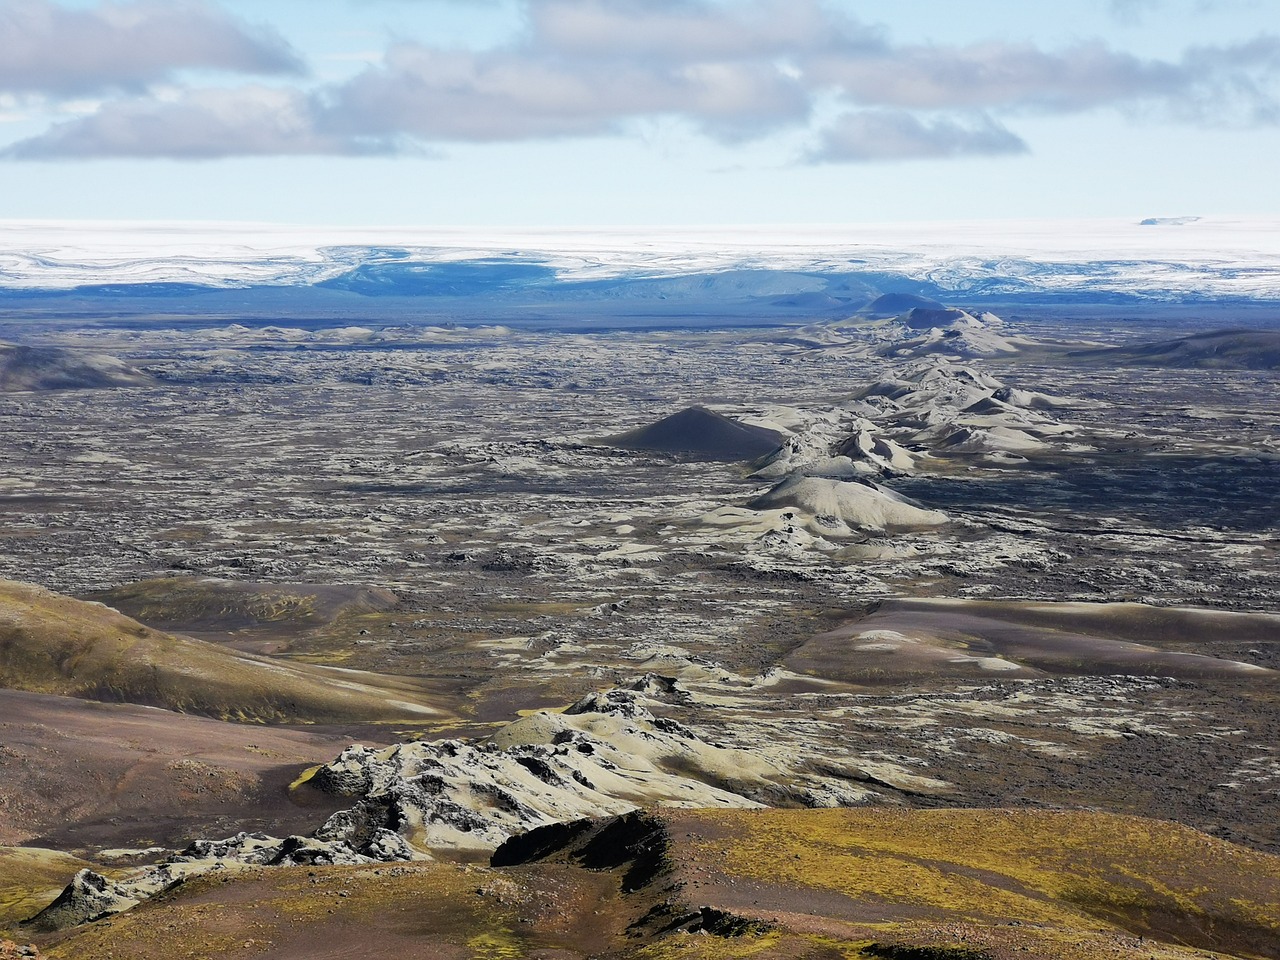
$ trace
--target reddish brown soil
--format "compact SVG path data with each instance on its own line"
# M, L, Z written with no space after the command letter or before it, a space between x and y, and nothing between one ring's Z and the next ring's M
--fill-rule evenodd
M222 836L242 830L262 830L278 834L311 830L325 817L328 802L304 789L290 793L288 786L306 767L331 760L352 739L335 731L242 725L182 715L158 709L0 690L0 845L34 844L81 852L117 846L181 846L198 836Z

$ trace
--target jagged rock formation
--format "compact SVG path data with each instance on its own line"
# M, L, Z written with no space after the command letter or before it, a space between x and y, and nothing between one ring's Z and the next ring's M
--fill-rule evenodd
M194 877L217 872L232 872L255 866L304 865L350 865L423 859L425 855L412 849L401 837L384 829L374 829L361 841L348 840L328 841L313 837L292 836L281 840L261 833L241 833L223 840L197 840L179 854L117 881L88 869L80 870L56 900L26 923L33 928L46 931L61 930L123 912Z
M936 358L904 370L897 378L875 382L857 393L849 403L850 410L874 421L878 430L890 433L908 456L923 450L946 456L990 456L997 460L1024 457L1054 449L1057 441L1071 436L1076 429L1053 418L1049 411L1092 405L1088 402L1015 389L982 371Z
M757 799L784 778L782 770L748 753L711 746L676 722L654 717L634 691L617 690L584 699L562 714L540 713L514 721L485 742L406 743L375 752L355 745L315 774L314 785L329 793L360 799L354 808L334 815L316 834L325 840L348 840L361 836L377 824L389 824L424 848L491 849L513 834L543 824L627 811L646 804L711 807L760 806Z
M699 516L698 524L719 530L773 559L800 558L815 549L847 557L855 547L867 559L867 539L928 529L950 522L948 515L907 498L892 489L893 478L920 472L923 459L956 460L968 466L1008 467L1035 457L1071 455L1091 450L1076 439L1079 429L1052 416L1059 409L1094 407L1096 403L1014 388L981 369L938 356L898 367L892 375L863 387L840 405L789 425L793 433L775 450L755 462L752 478L776 484L741 507L726 506ZM920 307L909 314L919 322L945 319L965 329L982 322L961 311ZM911 550L880 543L873 548L883 557L885 550Z
M836 452L838 456L849 458L854 464L860 464L880 473L909 471L915 466L916 456L895 441L878 436L873 425L869 424L863 425L837 448Z
M905 367L896 377L871 384L854 394L850 408L873 419L890 414L912 413L921 416L930 411L955 414L964 408L989 396L1006 385L994 377L973 367L935 358Z
M1000 326L1004 323L993 313L983 313L980 318L962 309L951 307L922 307L912 308L897 318L899 323L911 330L978 328Z
M788 437L779 447L752 463L755 469L751 476L758 479L775 480L785 477L794 471L802 469L837 476L853 476L859 473L852 461L840 462L834 460L831 453L832 440L826 433L808 430Z
M877 427L868 420L858 418L852 426L853 431L842 438L832 435L832 426L828 424L793 435L771 454L756 461L752 478L767 480L780 480L798 472L806 476L845 480L862 477L909 472L915 465L915 456L899 444L880 436Z
M38 930L58 930L94 921L136 906L142 898L131 896L126 886L114 883L107 878L89 869L83 869L77 873L55 901L28 922ZM161 892L169 887L156 884L154 892Z

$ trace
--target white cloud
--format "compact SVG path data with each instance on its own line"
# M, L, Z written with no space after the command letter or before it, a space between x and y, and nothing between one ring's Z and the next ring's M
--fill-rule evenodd
M542 49L580 57L631 57L662 61L731 60L785 56L817 50L875 48L881 44L881 32L839 14L816 0L748 0L730 8L691 0L534 0L528 10L537 45Z
M161 157L181 159L214 159L232 156L322 154L355 155L392 152L393 144L389 139L326 136L318 132L313 101L302 93L259 86L249 86L231 90L202 90L185 92L172 99L109 102L89 116L53 125L47 132L12 146L3 155L18 160L97 157Z
M1177 61L1143 59L1113 50L1100 43L1080 44L1059 52L1046 52L1028 44L991 43L958 47L901 47L864 57L819 56L807 63L806 74L813 82L834 85L858 104L913 109L990 109L1009 108L1054 112L1070 112L1143 101L1171 106L1196 100L1206 90L1245 85L1261 93L1259 78L1280 70L1280 38L1261 36L1248 43L1228 47L1194 48Z
M489 141L600 134L618 131L627 120L666 114L680 114L713 134L731 137L805 121L811 104L803 85L771 64L748 60L657 63L631 58L568 60L525 52L478 53L434 50L414 43L394 46L383 63L329 92L329 122L347 132L373 133L394 130L433 140Z
M301 62L283 39L271 31L251 28L214 7L193 0L116 2L80 9L66 8L48 0L0 0L0 92L73 96L117 90L140 90L186 69L198 68L260 74L301 72Z
M1176 60L1142 58L1094 41L1051 52L1030 44L903 45L815 0L525 0L527 30L494 48L477 51L406 41L391 44L383 58L344 81L284 92L254 87L189 92L169 102L153 95L106 101L99 109L9 148L9 157L155 156L182 157L387 151L458 142L496 142L632 134L639 122L673 116L700 133L728 142L809 128L816 104L836 103L846 114L826 131L811 159L840 162L1012 153L1028 149L1010 125L1019 116L1110 109L1157 112L1162 118L1198 124L1271 124L1279 119L1280 39L1265 35L1235 46L1193 48ZM150 85L195 62L241 70L296 67L282 40L258 36L207 7L185 3L119 3L73 13L41 0L0 0L0 11L71 18L56 30L26 30L31 51L60 35L72 50L48 68L3 66L33 89L96 90L106 86ZM74 66L89 44L76 38L105 32L125 46ZM208 24L201 38L192 38L192 24Z
M823 132L821 144L808 158L812 162L857 162L947 158L968 155L991 155L1026 153L1028 148L1025 142L989 117L981 116L963 121L948 117L924 119L911 112L892 110L865 110L845 114Z

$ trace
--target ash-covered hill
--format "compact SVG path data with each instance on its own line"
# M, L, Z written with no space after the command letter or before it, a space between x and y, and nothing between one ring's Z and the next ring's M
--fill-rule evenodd
M36 391L149 385L155 382L151 376L112 356L67 348L23 345L0 342L0 392Z

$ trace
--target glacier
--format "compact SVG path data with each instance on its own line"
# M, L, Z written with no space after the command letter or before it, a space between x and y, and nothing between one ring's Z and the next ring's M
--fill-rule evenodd
M175 285L211 290L265 287L328 287L370 295L467 294L467 280L489 292L566 286L618 295L619 283L646 283L654 297L670 296L669 284L690 277L714 277L722 290L747 296L820 295L841 278L871 278L865 286L882 290L886 276L926 292L975 297L1012 297L1078 294L1129 296L1160 301L1209 298L1280 301L1280 220L1267 218L1153 217L1147 219L983 221L847 225L648 228L489 228L327 227L229 222L0 221L0 295L111 288L116 293Z

